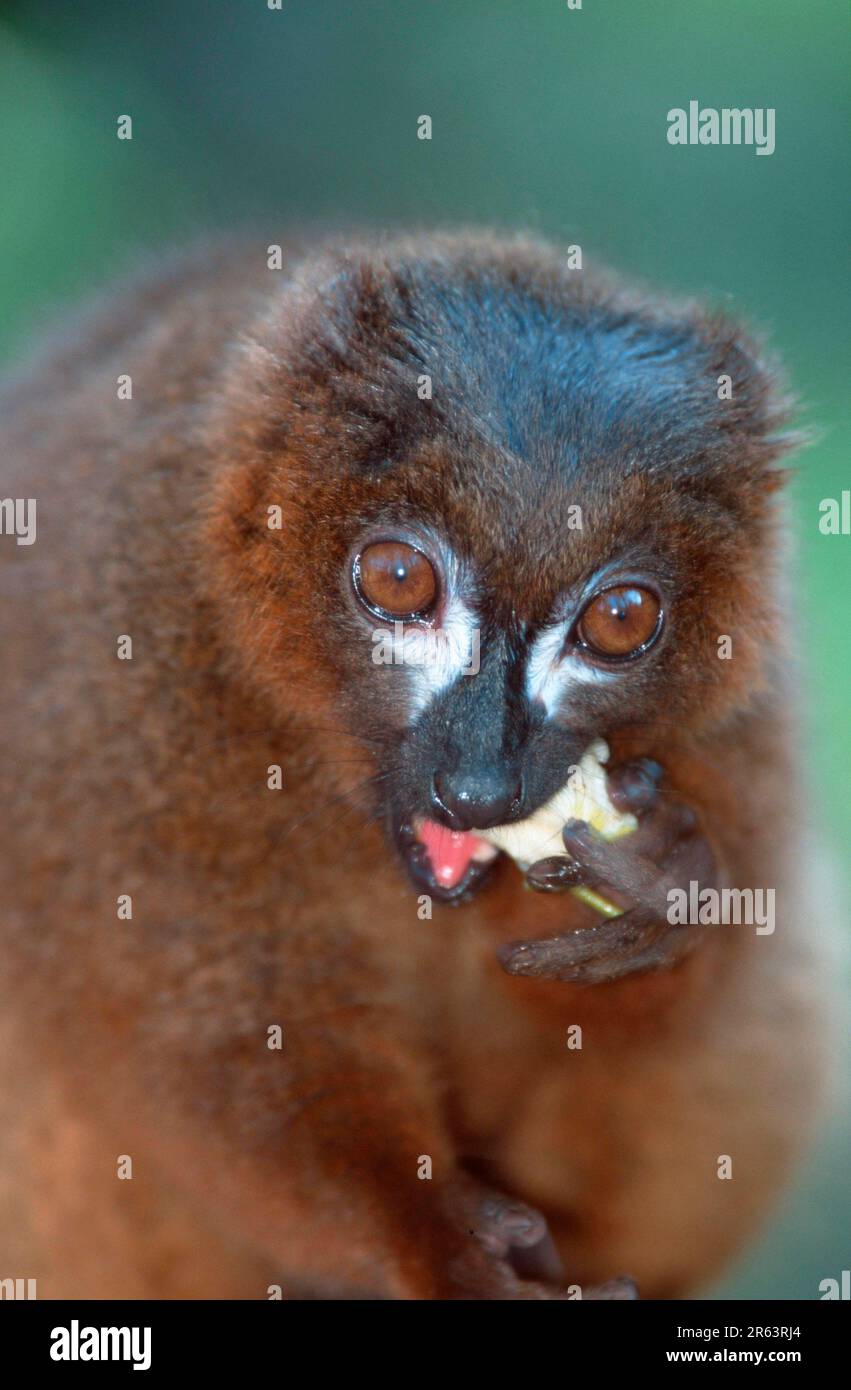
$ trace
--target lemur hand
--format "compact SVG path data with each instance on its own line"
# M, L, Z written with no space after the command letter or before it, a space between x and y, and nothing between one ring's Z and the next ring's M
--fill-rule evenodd
M543 1214L514 1198L469 1181L453 1184L447 1196L446 1205L452 1221L468 1239L465 1247L451 1259L445 1296L457 1299L535 1300L566 1301L577 1298L577 1286L566 1284L561 1262ZM633 1301L638 1295L634 1282L626 1275L599 1285L580 1288L583 1301Z
M539 861L527 871L527 883L537 891L556 892L579 886L611 891L625 908L622 915L553 938L510 943L497 952L504 969L511 974L583 983L597 983L672 965L695 946L702 928L669 924L669 892L675 888L687 890L692 880L702 888L716 886L717 870L714 854L693 810L674 795L660 790L662 769L649 759L640 759L607 772L609 797L618 810L631 811L639 820L638 830L629 836L607 842L582 821L570 821L563 831L563 841L570 858L557 857Z

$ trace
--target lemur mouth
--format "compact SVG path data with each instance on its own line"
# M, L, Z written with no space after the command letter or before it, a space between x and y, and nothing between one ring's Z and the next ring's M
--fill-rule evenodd
M468 901L483 882L500 853L498 849L470 832L455 832L431 820L417 818L400 828L397 839L405 864L414 883L430 895L442 901L453 903Z

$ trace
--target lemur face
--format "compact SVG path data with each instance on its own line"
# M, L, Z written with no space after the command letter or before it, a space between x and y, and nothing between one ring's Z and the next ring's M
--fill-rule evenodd
M342 581L350 586L352 616L370 642L372 664L385 669L373 676L375 700L384 708L395 770L389 799L391 827L415 881L434 895L459 900L478 884L496 855L492 847L472 833L529 816L565 784L588 743L601 730L600 701L607 694L629 700L629 671L664 645L666 615L662 583L645 556L634 550L595 567L571 564L570 533L554 539L563 561L544 602L540 585L523 593L523 565L496 573L491 545L478 552L472 539L436 526L433 517L396 527L367 528L355 546ZM507 528L504 543L507 557L515 553L519 536Z
M331 698L342 727L366 741L376 766L376 806L415 881L440 897L461 900L481 881L495 852L471 832L527 817L564 785L590 740L645 723L682 734L722 721L759 686L774 638L775 618L764 571L768 522L766 464L778 452L768 379L728 326L687 312L659 311L583 280L552 251L509 244L475 252L439 241L424 248L404 243L380 257L335 260L289 287L284 305L260 327L230 391L230 406L249 418L242 490L227 499L243 564L231 581L268 606L273 593L282 628L299 633L302 672L324 672L321 699ZM281 634L267 626L259 660L284 699L299 699ZM278 532L257 525L257 515L279 500L283 519ZM719 654L724 636L737 646L734 664ZM732 380L732 398L718 392L722 374Z

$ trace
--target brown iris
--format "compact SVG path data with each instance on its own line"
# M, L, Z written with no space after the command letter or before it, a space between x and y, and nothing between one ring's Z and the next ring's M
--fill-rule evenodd
M362 601L373 613L399 620L413 620L426 616L434 605L438 588L437 577L433 566L424 553L406 542L399 540L382 540L368 545L356 559L353 571L355 588Z
M661 607L658 598L649 590L633 585L624 585L610 588L599 594L590 602L581 615L577 628L577 634L581 643L593 653L607 658L625 658L637 655L655 638L660 627Z

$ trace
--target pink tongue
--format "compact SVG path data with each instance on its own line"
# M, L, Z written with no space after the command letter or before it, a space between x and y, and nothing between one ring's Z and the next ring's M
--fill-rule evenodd
M484 843L470 832L455 832L435 822L426 820L422 822L417 836L426 847L435 879L442 887L453 888L463 877L477 848Z

